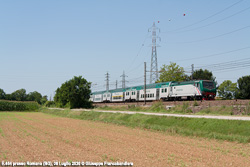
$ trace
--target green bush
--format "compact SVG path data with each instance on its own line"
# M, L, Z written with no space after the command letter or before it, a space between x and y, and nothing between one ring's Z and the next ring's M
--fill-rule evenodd
M0 111L30 111L34 110L33 111L38 109L39 108L39 104L36 102L22 102L12 101L0 100Z
M193 104L193 106L199 106L198 102L195 100Z
M53 101L46 101L44 105L47 107L55 107L55 102Z
M151 111L158 112L166 112L166 109L163 103L161 102L163 101L159 101L154 103L153 104L150 108Z

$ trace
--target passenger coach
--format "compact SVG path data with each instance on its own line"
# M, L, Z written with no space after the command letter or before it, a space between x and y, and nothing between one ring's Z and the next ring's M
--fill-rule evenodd
M200 100L214 100L216 93L216 84L214 81L204 80L196 80L198 81L174 82L168 82L149 84L146 85L146 91L144 94L144 85L125 88L123 90L122 88L106 91L93 92L90 96L90 101L97 102L113 102L136 101L144 101L145 96L147 101L161 100L195 100L193 99Z

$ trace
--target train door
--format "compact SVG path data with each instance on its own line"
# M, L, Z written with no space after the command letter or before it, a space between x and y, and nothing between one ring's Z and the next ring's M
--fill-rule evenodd
M169 96L172 97L173 93L173 88L174 87L170 86Z
M139 101L139 91L137 91L137 93L136 100Z
M159 89L160 88L156 89L156 100L159 100Z

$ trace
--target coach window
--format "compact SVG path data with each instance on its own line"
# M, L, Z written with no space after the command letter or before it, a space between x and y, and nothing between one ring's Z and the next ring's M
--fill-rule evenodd
M165 92L167 92L167 88L165 88Z
M161 92L162 92L163 94L164 90L163 88Z

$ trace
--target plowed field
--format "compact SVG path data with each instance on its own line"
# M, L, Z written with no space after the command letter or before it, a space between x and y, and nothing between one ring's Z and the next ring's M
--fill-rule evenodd
M242 144L231 142L212 140L200 138L194 138L172 135L167 133L155 132L140 129L114 125L104 123L57 117L41 113L36 113L0 112L0 161L22 162L31 161L35 162L52 161L79 161L102 162L106 161L113 162L133 162L135 166L227 166L250 166L250 144Z

